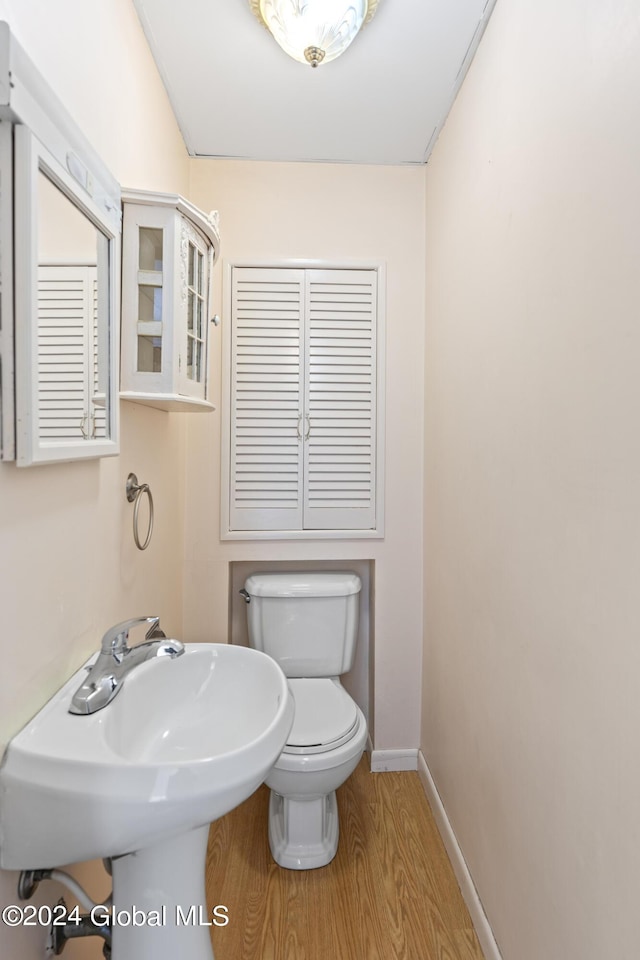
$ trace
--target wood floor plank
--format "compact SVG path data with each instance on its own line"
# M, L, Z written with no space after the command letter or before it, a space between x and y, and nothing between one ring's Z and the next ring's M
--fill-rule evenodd
M367 756L338 793L340 839L337 856L328 866L304 872L279 868L271 858L267 840L268 789L264 786L237 809L211 826L207 860L207 887L209 907L223 903L228 909L229 925L210 928L216 960L482 960L481 950L416 772L370 774Z

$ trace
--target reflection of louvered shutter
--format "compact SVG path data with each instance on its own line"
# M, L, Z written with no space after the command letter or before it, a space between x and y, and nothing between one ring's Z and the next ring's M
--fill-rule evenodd
M231 393L230 530L374 530L376 526L376 363L377 274L376 270L235 268L232 273L232 354Z
M91 389L94 401L93 412L93 436L99 439L107 438L105 395L104 388L100 382L100 376L98 359L99 355L98 302L97 271L92 267L92 278L90 284L90 300L91 350L90 364L91 374Z
M95 367L96 268L91 266L40 266L38 274L38 370L39 434L42 440L71 440L82 439L83 431L90 434L92 427L90 420L88 373Z
M305 315L307 332L306 342L305 463L304 525L306 529L369 529L375 527L375 382L376 360L375 335L376 298L376 272L372 270L315 270L307 272Z
M297 270L235 268L233 272L233 317L231 443L231 528L238 530L284 530L299 529L302 523L302 462L300 436L303 392L302 371L303 352L302 343L303 271Z

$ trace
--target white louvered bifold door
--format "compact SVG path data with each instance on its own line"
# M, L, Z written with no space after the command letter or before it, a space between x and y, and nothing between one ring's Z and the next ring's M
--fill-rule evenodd
M39 435L42 440L76 440L92 434L93 426L90 407L90 376L95 364L96 278L96 266L72 265L41 265L38 271L38 379ZM104 435L104 413L100 433Z
M302 439L303 401L303 341L304 270L242 268L235 267L233 271L232 303L231 437L230 530L294 530L302 527L303 483Z
M304 426L304 466L305 480L304 529L362 530L375 528L376 400L376 309L377 274L375 270L307 270L305 289L306 351L306 388Z

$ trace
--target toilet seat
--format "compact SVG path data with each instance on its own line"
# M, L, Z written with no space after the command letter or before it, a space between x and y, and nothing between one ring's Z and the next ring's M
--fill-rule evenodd
M283 752L287 754L307 755L322 753L333 750L350 740L357 730L359 718L356 704L340 684L334 680L327 678L296 678L289 680L289 686L295 701L296 706L293 726Z

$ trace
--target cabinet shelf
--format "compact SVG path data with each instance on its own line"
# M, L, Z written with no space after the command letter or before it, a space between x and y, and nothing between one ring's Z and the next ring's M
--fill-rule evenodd
M120 391L120 399L137 403L169 412L211 412L216 409L214 404L208 401L183 396L178 394L146 393L131 391Z

